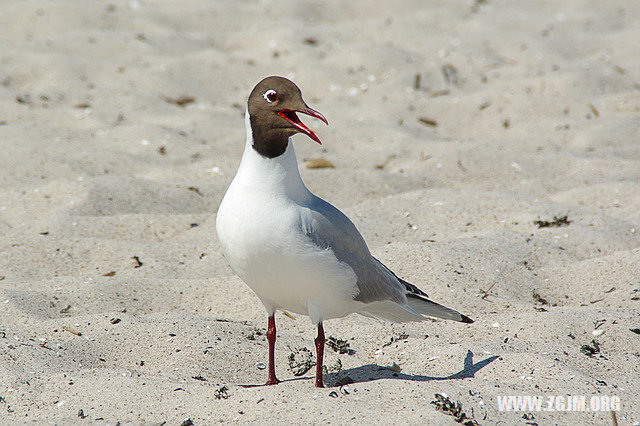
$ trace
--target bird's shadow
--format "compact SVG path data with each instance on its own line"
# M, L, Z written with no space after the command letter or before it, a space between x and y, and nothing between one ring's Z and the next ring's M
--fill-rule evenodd
M393 371L391 368L372 364L364 365L356 368L348 369L335 373L329 373L325 375L325 380L331 385L350 382L359 383L385 379L394 379L410 381L417 381L421 382L451 380L470 378L474 378L476 373L483 368L497 359L499 356L492 356L475 363L473 361L474 353L468 349L464 362L462 370L447 376L428 376L408 374Z

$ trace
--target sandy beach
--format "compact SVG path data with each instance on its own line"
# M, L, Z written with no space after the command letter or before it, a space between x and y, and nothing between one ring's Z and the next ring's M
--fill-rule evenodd
M0 423L75 424L208 424L221 422L295 424L455 424L456 418L468 424L640 424L640 6L640 2L584 0L510 2L503 0L369 2L271 1L5 1L0 19ZM323 141L322 147L299 135L293 138L306 186L348 214L366 239L373 254L400 276L424 290L431 299L465 313L477 321L470 325L437 320L408 324L384 323L356 315L324 323L335 343L325 351L327 389L313 388L313 327L306 317L277 315L276 371L284 382L274 387L241 388L266 380L266 314L260 301L227 266L215 233L216 210L238 166L245 141L244 112L248 93L265 75L287 76L300 86L309 105L325 114L331 126L303 118ZM545 411L548 397L569 395L597 399L619 397L619 411ZM543 410L500 411L498 398L511 395L543 396ZM462 405L439 410L437 400ZM325 167L310 168L318 158Z

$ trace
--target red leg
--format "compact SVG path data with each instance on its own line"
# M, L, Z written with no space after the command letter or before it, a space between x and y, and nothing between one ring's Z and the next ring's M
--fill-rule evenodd
M322 323L318 323L318 335L315 341L317 355L316 372L315 386L319 388L324 388L323 379L323 358L324 352L325 338L324 331Z
M268 327L266 335L268 341L269 347L268 374L268 380L265 385L272 385L276 384L280 382L276 377L275 372L275 364L274 357L275 349L276 333L275 318L275 314L268 317Z

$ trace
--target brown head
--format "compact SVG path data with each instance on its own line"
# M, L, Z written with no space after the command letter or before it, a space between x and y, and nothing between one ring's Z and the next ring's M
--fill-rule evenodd
M289 137L297 133L303 133L321 145L320 139L298 118L297 113L305 114L319 119L328 124L323 115L307 106L302 97L300 89L291 81L282 77L272 76L264 79L255 86L248 99L248 109L253 137L253 148L261 155L268 158L274 158L283 154L287 147Z

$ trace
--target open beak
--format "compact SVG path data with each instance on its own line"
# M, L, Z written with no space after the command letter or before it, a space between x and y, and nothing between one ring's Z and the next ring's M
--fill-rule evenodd
M298 112L319 119L328 125L328 122L324 116L319 112L305 105L305 109L295 110L289 110L287 109L278 111L278 115L289 122L297 129L302 133L308 136L319 144L321 145L322 143L315 133L306 126L298 117L296 113Z

